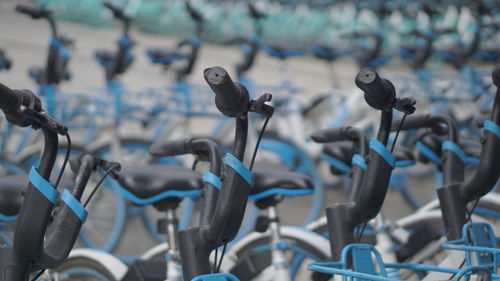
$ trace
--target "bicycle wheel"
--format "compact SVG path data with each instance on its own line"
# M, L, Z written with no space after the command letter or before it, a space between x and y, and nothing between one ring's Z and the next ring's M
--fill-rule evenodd
M80 234L80 241L87 247L100 249L109 252L113 252L120 242L127 219L127 216L137 213L143 214L143 211L137 212L139 207L134 207L132 212L128 205L128 201L122 196L118 183L106 180L91 202L92 206L89 208L100 210L96 212L90 212L89 216ZM133 137L120 138L120 145L121 165L125 167L128 165L144 165L153 163L158 164L179 164L179 161L172 158L164 158L160 159L152 157L148 152L151 145L151 141L141 138ZM113 161L111 143L104 143L92 149L91 154ZM157 234L155 227L147 227L148 233L157 240L164 238ZM153 226L148 219L146 213L140 216L144 224ZM122 258L129 260L126 256Z
M296 227L292 227L282 226L280 230L283 241L283 249L289 262L292 280L328 280L328 276L310 272L307 269L307 265L312 262L323 261L328 260L330 248L327 240L318 235ZM231 248L223 262L221 268L223 272L230 272L242 280L274 280L274 266L271 262L271 259L267 259L256 267L247 263L238 263L238 261L249 257L256 253L261 257L269 256L271 254L270 233L258 233L254 232L245 237L238 242ZM235 269L237 267L239 272L245 272L245 276L239 276Z
M127 269L122 263L111 255L94 250L84 249L78 249L73 251L65 262L55 269L51 270L48 270L46 274L48 280L59 280L63 281L67 280L88 281L111 281L120 280L125 273Z

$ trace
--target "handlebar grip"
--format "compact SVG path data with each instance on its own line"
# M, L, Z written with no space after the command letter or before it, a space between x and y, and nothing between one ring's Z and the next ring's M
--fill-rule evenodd
M21 4L18 4L15 9L17 12L25 14L30 16L31 18L36 19L44 18L48 17L52 14L51 11L43 9L44 8L38 8Z
M500 88L500 64L497 64L494 68L492 72L492 78L493 82L497 88Z
M312 140L318 143L325 143L346 140L345 130L344 126L339 128L322 129L314 131L311 135Z
M261 18L265 18L267 15L264 13L258 10L253 3L249 2L248 1L247 5L251 17L256 20L260 20Z
M191 5L189 1L186 1L185 4L187 10L190 16L194 21L198 22L202 22L204 19L202 14Z
M150 154L157 157L174 156L178 155L187 154L191 152L188 144L191 139L184 139L180 140L168 141L157 143L155 143L150 147L149 152Z
M214 92L216 96L215 101L218 110L225 115L231 117L236 117L246 113L248 111L249 103L249 95L245 87L238 83L234 83L228 73L221 67L206 68L204 72L204 77L209 86Z
M364 91L364 96L367 103L372 107L376 109L381 110L387 111L391 110L395 102L395 89L392 83L386 79L382 79L374 69L368 68L363 68L358 74L355 79L355 83L357 87Z
M114 17L116 18L123 19L127 19L127 18L124 13L123 10L108 2L104 2L103 5L105 7L112 11Z
M6 114L8 114L17 111L21 104L23 99L22 100L22 95L19 94L15 91L0 83L0 109Z
M429 115L428 114L425 114L421 115L417 115L407 116L404 121L402 125L401 123L401 119L397 119L392 121L391 131L395 131L399 129L401 124L401 130L409 130L420 129L428 126L429 119Z

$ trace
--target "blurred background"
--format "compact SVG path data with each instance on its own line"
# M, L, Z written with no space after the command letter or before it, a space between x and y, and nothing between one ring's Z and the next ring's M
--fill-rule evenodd
M478 91L477 84L469 83L476 73L482 80L500 58L498 23L500 5L498 0L444 1L353 1L301 0L277 1L193 0L188 2L176 0L114 0L108 1L123 12L122 17L105 8L102 0L44 0L24 1L0 0L0 55L10 60L10 70L0 72L0 81L14 88L47 89L47 85L57 85L58 96L92 97L91 106L84 110L86 122L101 124L102 120L90 120L89 116L112 119L117 117L99 115L114 107L99 98L115 93L117 81L126 101L139 105L143 110L120 108L121 114L139 110L139 116L122 121L119 128L121 136L150 137L165 119L161 119L162 112L190 117L188 121L173 124L187 129L162 136L169 139L210 134L220 120L213 116L213 97L203 79L203 69L217 65L226 68L234 79L242 81L254 96L270 91L275 97L275 106L282 106L281 117L271 119L269 133L287 141L308 155L309 162L294 163L295 158L288 159L292 166L306 166L302 172L313 174L325 187L325 193L314 198L304 197L288 199L280 207L283 224L301 225L311 214L311 206L341 201L345 198L342 188L346 179L331 175L328 161L320 162L319 151L311 152L309 135L314 129L343 124L351 125L368 115L361 99L362 94L355 90L354 77L363 66L377 68L383 76L391 79L401 95L443 94L445 89L456 87L455 94L462 98L464 92ZM425 202L434 197L434 179L432 175L407 178L402 174L400 178L396 175L384 208L388 218L395 219L414 211L399 188L404 178L405 186L411 188L415 200ZM132 212L142 212L132 208L124 228L125 238L120 241L117 253L139 252L154 244L154 240L142 226L143 219ZM15 7L19 2L51 11L57 31L51 30L49 22L43 19L36 20L16 12ZM55 81L47 81L46 74L32 67L50 65L47 48L53 48L63 59L63 69ZM75 143L85 149L92 146L92 140L75 128ZM477 109L466 104L461 107L454 107L451 112L459 117ZM97 213L116 212L118 208L107 210L117 199L109 199ZM230 141L232 135L223 130L219 133L221 144ZM122 69L109 69L119 55L123 61ZM431 88L421 81L432 77L436 82ZM303 112L301 119L287 114L297 111ZM20 137L8 145L7 151L21 141ZM55 116L65 116L63 110L54 109ZM342 109L358 111L356 116L351 116ZM181 92L183 101L171 102ZM158 216L154 210L147 210L152 217ZM137 237L144 237L140 243L133 243ZM351 96L360 97L351 105ZM88 229L100 227L89 223ZM69 101L65 106L68 111L72 105ZM186 92L190 98L186 108ZM432 99L423 99L424 106ZM322 206L315 212L322 214ZM21 158L12 157L20 164Z

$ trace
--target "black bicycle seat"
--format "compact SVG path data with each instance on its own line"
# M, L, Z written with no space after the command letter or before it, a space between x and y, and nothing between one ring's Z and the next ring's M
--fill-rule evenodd
M118 181L120 185L134 196L140 199L158 199L152 201L160 201L167 198L182 198L190 196L196 196L196 193L203 187L202 178L199 173L183 167L175 166L147 165L149 166L141 166L124 168L119 174ZM134 203L142 204L140 202L136 202L132 199Z
M267 45L263 46L263 50L270 56L275 57L279 59L284 60L290 57L298 56L302 56L305 54L305 50L295 47L288 46L275 44L265 44Z
M300 190L311 190L313 187L313 183L307 175L292 172L286 167L280 164L263 162L257 162L253 170L254 178L254 185L249 195L253 196L267 192L270 196L280 194L284 195L297 196L293 191ZM263 198L268 196L258 196ZM291 190L291 194L287 192Z
M187 59L187 56L181 52L182 51L178 48L152 48L147 50L147 54L150 59L153 63L166 65L170 65L172 62Z
M317 45L312 46L311 51L312 49L313 54L316 58L324 60L328 62L331 62L341 57L343 57L349 55L353 53L351 50L342 50L321 44L317 44Z

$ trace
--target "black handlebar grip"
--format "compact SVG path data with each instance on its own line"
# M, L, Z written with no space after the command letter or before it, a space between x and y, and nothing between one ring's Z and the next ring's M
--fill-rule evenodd
M194 21L199 22L203 22L204 20L204 18L202 14L191 5L189 1L186 1L185 4L187 10L190 16Z
M22 96L15 91L0 83L0 108L4 113L8 114L17 111L21 104L23 99Z
M314 131L311 135L312 140L318 143L325 143L346 140L345 127L341 127L339 128L322 129Z
M44 8L38 8L21 4L18 4L15 9L17 12L29 15L31 17L34 19L37 19L49 17L51 15L51 11L43 9Z
M115 18L123 19L127 19L127 18L124 13L122 9L119 8L108 2L104 2L103 5L105 7L112 11L113 14Z
M181 140L168 141L157 143L155 143L150 147L149 152L152 156L161 157L181 155L191 153L189 143L190 139L183 139Z
M363 68L358 74L355 79L355 84L364 92L364 96L367 103L372 107L379 110L383 110L387 111L391 110L395 102L395 89L391 82L385 79L382 79L374 69L368 68Z
M492 78L494 85L498 88L500 88L500 64L497 64L494 68L492 72Z
M247 4L250 14L251 17L256 20L260 20L261 18L265 18L266 16L267 15L257 9L254 5L253 3L249 2Z
M204 77L209 86L214 92L216 96L215 101L218 110L225 115L231 117L236 117L248 112L249 102L249 95L245 87L238 83L234 83L228 73L221 67L206 68L204 72Z

